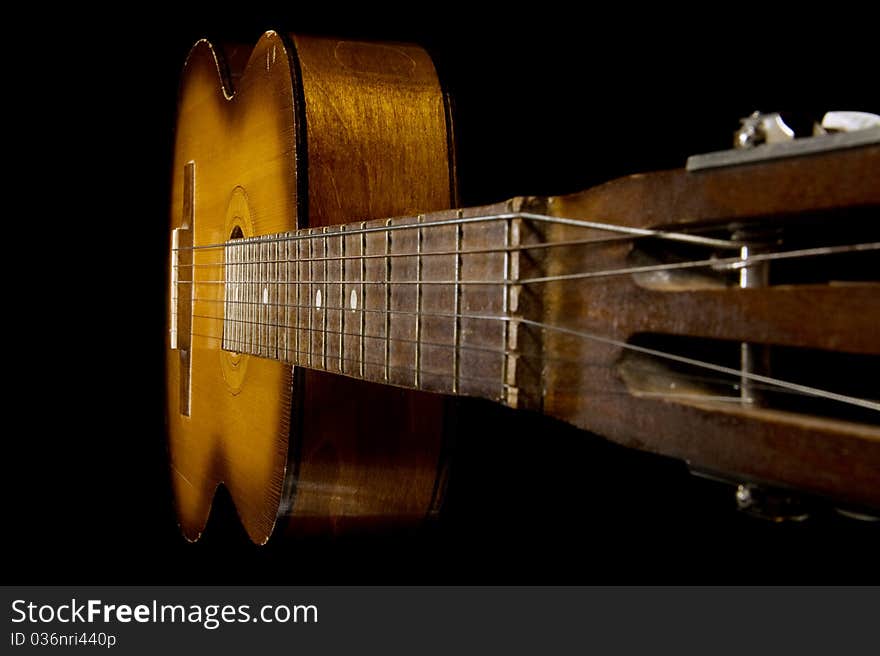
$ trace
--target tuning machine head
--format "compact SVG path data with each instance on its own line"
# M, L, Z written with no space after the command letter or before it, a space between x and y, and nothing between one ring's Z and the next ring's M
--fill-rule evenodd
M749 116L740 120L741 126L734 134L734 148L740 149L751 148L763 144L770 144L790 141L795 138L795 133L784 121L778 112L770 113L763 113L756 111Z

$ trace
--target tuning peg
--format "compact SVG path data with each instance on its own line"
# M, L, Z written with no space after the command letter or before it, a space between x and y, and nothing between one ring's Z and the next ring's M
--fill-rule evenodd
M871 113L855 111L830 111L825 114L821 122L814 124L813 135L816 136L826 134L830 132L852 132L880 126L880 116Z
M790 141L795 138L795 133L784 121L779 113L763 113L755 111L748 117L739 120L742 125L734 134L734 147L738 149L749 148L765 143L770 144Z

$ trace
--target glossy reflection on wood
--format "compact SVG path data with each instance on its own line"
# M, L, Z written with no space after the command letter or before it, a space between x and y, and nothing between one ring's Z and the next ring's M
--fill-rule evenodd
M226 484L246 531L254 542L264 543L273 532L280 505L284 529L310 528L340 530L350 525L421 520L443 490L436 484L443 431L443 398L416 392L380 387L316 372L296 377L288 364L223 350L223 250L197 248L229 239L446 207L453 203L445 101L431 61L422 50L411 46L370 44L315 38L284 38L272 31L262 37L248 58L243 47L230 47L228 58L206 41L199 42L187 58L180 89L172 187L171 228L196 245L188 274L182 274L170 299L169 318L183 307L192 320L190 349L171 348L171 330L184 325L169 321L167 364L167 412L174 493L180 526L187 539L198 539L206 522L216 486ZM184 286L192 289L191 306L180 305Z
M379 44L293 36L300 67L307 128L309 226L316 227L446 208L454 202L450 185L450 161L444 100L433 64L424 50L412 46ZM436 395L382 386L309 369L304 372L304 395L298 432L299 469L287 528L292 531L330 528L335 531L422 520L443 489L437 489L444 424L444 399ZM328 300L327 306L346 305Z

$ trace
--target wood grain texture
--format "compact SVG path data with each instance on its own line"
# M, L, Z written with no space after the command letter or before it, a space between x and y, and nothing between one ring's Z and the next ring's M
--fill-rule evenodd
M307 128L309 191L309 226L316 227L447 208L453 203L444 98L432 61L422 49L408 45L367 43L325 38L292 36L300 67ZM433 500L444 427L444 398L435 395L374 385L317 371L304 372L299 470L290 513L289 530L343 530L423 519ZM370 298L371 307L381 306Z
M228 487L246 531L254 542L265 542L273 529L286 466L292 378L290 368L278 362L221 351L222 321L216 319L224 291L214 281L222 279L222 250L195 250L193 271L192 404L190 416L181 415L179 407L181 369L176 351L167 350L167 415L173 486L180 526L187 539L197 539L206 523L215 489L222 482ZM208 41L197 42L187 59L180 88L172 184L171 228L183 225L183 176L186 163L194 162L194 245L218 244L230 238L237 227L247 236L293 229L297 226L297 154L292 72L285 43L277 34L268 33L258 41L234 90L218 53Z
M725 473L730 479L768 481L874 508L880 507L880 429L877 424L842 421L771 409L711 401L709 396L682 401L641 396L631 386L633 362L620 347L547 331L544 336L544 412L628 446L681 458L697 469ZM874 355L880 354L880 290L877 283L775 286L759 289L679 287L672 283L652 289L630 275L584 281L574 294L571 286L556 281L543 288L543 321L625 342L640 334L655 333L820 349ZM760 224L782 215L795 224L822 211L880 207L880 147L873 147L692 174L681 170L629 176L571 196L529 200L533 207L557 216L576 217L635 227L685 229L689 224L753 219ZM588 252L578 249L562 250L539 265L548 273L561 273L589 258L591 270L631 266L632 244L619 242ZM551 239L562 240L573 236L567 227L554 227ZM872 213L860 213L859 220L876 220ZM826 226L829 236L838 224L832 221Z
M452 202L446 111L442 92L429 57L420 48L284 36L267 32L248 56L241 46L230 47L228 60L207 41L198 42L188 57L181 83L172 185L171 228L192 228L195 247L222 243L234 236L248 237L390 215L449 207ZM182 413L186 377L180 351L168 349L167 413L173 484L180 527L188 540L198 539L206 522L216 486L226 484L248 535L257 543L268 541L280 512L283 530L329 530L422 519L443 493L437 480L444 425L443 397L371 385L316 372L296 376L285 363L223 350L224 249L192 251L192 328L190 413ZM184 170L191 161L194 174L193 225L185 217ZM300 414L290 415L295 398ZM292 425L295 442L288 449Z

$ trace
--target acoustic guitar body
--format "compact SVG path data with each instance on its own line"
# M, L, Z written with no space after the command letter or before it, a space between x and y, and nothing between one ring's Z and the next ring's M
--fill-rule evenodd
M204 40L195 45L186 62L180 89L172 185L172 280L167 337L167 417L174 496L181 530L190 541L201 537L217 486L226 485L248 535L255 543L265 543L274 531L338 531L419 520L439 506L443 492L444 397L365 382L222 349L225 263L223 250L212 246L228 240L324 226L455 207L451 128L445 98L430 57L418 47L283 36L270 31L252 48L231 47L222 52ZM348 305L340 290L323 299L287 298L287 305L302 313L310 303L326 304L325 321L335 326L334 312ZM303 278L315 267L330 267L329 280L337 263L312 255L298 265ZM258 296L245 301L257 307L269 300ZM175 330L174 322L191 322L187 330ZM177 334L187 334L189 343L172 342Z

